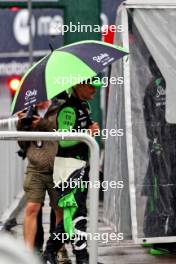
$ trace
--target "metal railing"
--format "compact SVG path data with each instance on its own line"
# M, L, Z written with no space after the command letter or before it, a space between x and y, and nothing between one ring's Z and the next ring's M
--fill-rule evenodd
M99 147L97 143L94 138L85 133L72 133L50 132L27 132L5 131L1 131L0 134L0 141L9 141L13 140L17 141L42 140L46 141L51 140L51 141L68 140L76 140L81 141L87 144L89 148L90 152L90 180L93 184L94 180L96 182L100 179L98 178L99 172ZM90 189L90 209L89 213L90 219L90 232L93 234L97 233L98 223L97 225L98 219L98 189L94 187L93 187L91 188ZM89 263L93 264L97 264L97 259L98 255L97 248L97 241L92 239L89 244L90 248L90 256ZM94 186L94 184L91 185Z
M12 130L16 130L16 126L15 126L18 120L18 117L10 117L12 118L2 119L0 121L0 130L6 130L4 129Z

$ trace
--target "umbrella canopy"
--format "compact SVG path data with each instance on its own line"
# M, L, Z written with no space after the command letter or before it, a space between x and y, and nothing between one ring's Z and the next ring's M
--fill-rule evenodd
M14 97L12 104L12 113L14 113L25 108L43 101L51 99L60 93L64 91L86 79L94 77L106 67L127 54L127 52L124 48L116 46L100 41L80 41L55 50L43 58L31 67L22 78L19 88Z

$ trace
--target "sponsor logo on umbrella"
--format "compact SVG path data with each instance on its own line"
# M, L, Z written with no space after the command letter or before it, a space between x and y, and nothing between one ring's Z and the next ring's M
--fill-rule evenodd
M37 92L38 91L34 89L32 90L27 90L25 94L25 105L28 105L29 103L37 101L36 100Z
M105 65L114 60L114 58L109 56L107 53L101 53L100 55L96 56L93 57L93 60L99 63L102 63L102 65Z

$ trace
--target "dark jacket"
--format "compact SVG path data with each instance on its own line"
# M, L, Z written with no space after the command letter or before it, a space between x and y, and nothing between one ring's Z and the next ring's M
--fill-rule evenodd
M88 129L91 124L92 124L90 107L87 101L82 101L77 97L72 95L71 97L67 99L67 101L63 104L58 113L57 122L58 120L58 129L68 129L68 131L70 131L70 127L75 131L79 132L83 129ZM87 161L88 159L89 153L88 146L84 143L76 141L64 141L60 141L60 143L58 151L58 156L75 158Z

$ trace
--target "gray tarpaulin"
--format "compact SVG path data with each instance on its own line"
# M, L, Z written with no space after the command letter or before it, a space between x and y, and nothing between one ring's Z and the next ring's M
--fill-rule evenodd
M124 76L125 80L124 85L110 85L109 99L108 104L107 128L123 128L125 132L123 137L111 137L106 141L105 152L105 180L124 180L124 190L109 190L105 195L105 216L116 228L117 232L124 232L124 238L130 238L131 234L131 225L137 231L133 232L141 242L145 238L150 238L154 242L175 241L176 229L176 125L166 122L174 119L176 111L170 108L167 112L167 121L165 120L166 104L166 91L168 96L168 101L176 96L176 92L170 95L170 91L174 89L174 84L176 84L176 76L175 72L176 64L176 38L174 22L176 15L176 10L172 9L135 9L129 11L129 39L130 61L129 77L127 73L125 62L119 61L113 65L111 76ZM115 39L115 44L122 45L124 36L118 33ZM122 25L121 15L119 15L117 23Z
M140 33L152 55L156 61L166 81L167 86L166 93L166 118L168 122L172 123L176 123L176 103L175 105L176 99L176 9L151 10L147 10L141 9L143 10L136 9L134 12L134 21Z
M133 18L132 27L130 34L132 40L130 45L131 63L130 71L131 75L131 104L133 143L134 165L136 196L137 217L138 229L138 237L164 237L176 235L176 208L175 204L176 200L175 194L176 186L176 126L166 122L165 116L166 110L166 92L167 94L167 102L172 101L167 110L167 121L171 121L176 120L175 111L170 107L174 105L172 100L176 97L176 88L175 90L176 76L175 72L176 66L176 43L175 28L174 24L176 15L176 9L156 9L158 10L135 9L131 16ZM151 57L153 61L151 64Z
M105 144L105 169L104 173L106 181L124 181L124 189L109 189L104 195L104 217L115 227L116 231L124 233L124 239L131 239L131 224L129 204L129 181L127 161L127 149L125 136L121 137L109 137ZM110 85L108 103L107 126L108 129L124 129L125 134L125 122L124 89L124 85ZM117 78L123 76L123 61L119 60L114 64L112 68L111 77L115 77ZM119 33L115 38L115 43L118 45L122 45L122 39ZM116 24L120 24L121 18L121 14L119 14L117 19Z

